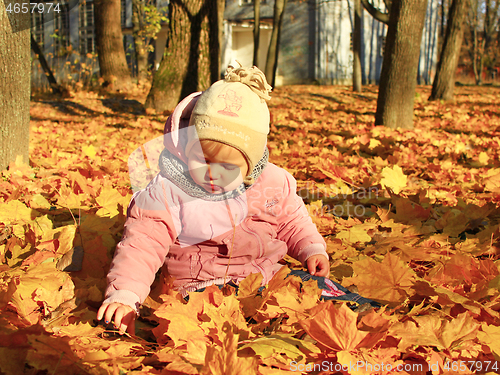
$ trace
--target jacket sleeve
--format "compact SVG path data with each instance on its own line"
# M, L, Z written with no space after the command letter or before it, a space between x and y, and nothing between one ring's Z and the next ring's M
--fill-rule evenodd
M288 254L298 260L304 265L306 260L311 256L319 254L323 255L328 259L328 255L326 252L326 243L313 222L302 200L296 193L296 181L291 174L283 170L285 176L284 181L281 213L278 218L278 238L287 243L288 249Z
M163 264L170 246L175 240L180 229L180 224L178 212L178 206L169 203L167 188L161 178L157 178L147 188L138 192L133 198L129 206L122 239L117 246L107 278L108 284L105 294L105 303L119 302L130 306L137 311L140 304L145 300L149 293L157 271Z

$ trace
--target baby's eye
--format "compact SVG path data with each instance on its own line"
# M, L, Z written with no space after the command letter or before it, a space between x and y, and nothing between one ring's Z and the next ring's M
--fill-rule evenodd
M223 164L223 167L227 170L236 170L234 169L238 168L238 166L231 164Z

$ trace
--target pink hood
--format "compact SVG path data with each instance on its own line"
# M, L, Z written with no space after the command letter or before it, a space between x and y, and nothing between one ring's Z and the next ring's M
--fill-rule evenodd
M185 129L188 127L192 111L198 99L202 92L196 92L183 99L176 107L171 115L167 120L164 130L164 147L168 150L175 156L185 163L187 163L187 158L184 151L188 140L186 137L182 137L181 134L187 134L179 130Z

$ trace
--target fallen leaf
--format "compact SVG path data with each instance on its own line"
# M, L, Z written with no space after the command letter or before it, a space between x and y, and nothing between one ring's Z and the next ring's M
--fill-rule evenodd
M368 334L369 332L359 331L356 324L357 320L357 314L350 309L344 304L337 306L330 303L319 305L310 311L311 317L300 321L300 324L311 337L325 347L335 351L350 351L356 349L358 346Z
M415 280L415 274L408 266L395 255L388 253L380 263L370 258L366 258L353 264L354 277L345 278L343 282L346 285L353 285L357 286L360 295L392 305L402 302L411 294L411 287Z
M381 173L382 178L381 179L381 183L382 187L388 187L392 189L395 194L399 194L408 184L407 177L403 172L402 168L398 165L394 165L393 168L387 167L384 168Z

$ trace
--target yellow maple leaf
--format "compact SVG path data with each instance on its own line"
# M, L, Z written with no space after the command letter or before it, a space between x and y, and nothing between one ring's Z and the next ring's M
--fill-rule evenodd
M370 138L369 149L372 149L382 144L381 143L379 140L372 138L371 140Z
M371 241L371 236L367 232L368 227L363 224L359 224L361 225L356 225L346 230L339 232L336 236L336 238L341 239L353 244L358 242L365 243Z
M75 194L69 187L63 186L59 189L58 194L57 205L58 205L69 210L82 207L82 202L87 199L88 195L86 194Z
M455 153L459 154L460 153L464 152L466 149L466 145L462 142L457 142L455 146Z
M249 296L254 296L257 294L258 290L261 286L263 277L262 273L253 273L248 276L239 283L238 296L239 299Z
M304 317L304 311L314 307L318 301L318 293L314 294L303 293L299 296L297 291L286 288L282 288L279 292L273 294L273 299L277 302L267 304L266 309L266 313L275 313L277 314L286 312L288 316L287 324L294 324ZM317 282L313 280L310 280L315 284L317 289Z
M158 308L154 313L159 319L160 324L152 330L159 343L167 343L169 337L173 340L176 347L180 346L191 340L198 340L204 342L208 345L208 339L205 331L202 327L197 315L202 312L194 309L192 305L188 305L181 302L175 297L168 296L167 302Z
M202 374L220 375L231 374L252 375L257 373L258 363L257 358L247 357L241 357L237 356L238 348L239 335L233 332L230 322L226 322L225 335L222 341L222 345L213 345L207 348L207 352L204 369L202 370Z
M55 234L57 231L53 229L54 224L47 215L45 215L35 219L32 228L38 238L42 241L49 241L53 239Z
M308 341L300 340L292 336L295 336L289 333L280 333L256 338L250 340L246 340L246 342L240 349L250 348L259 356L263 359L271 358L275 356L283 354L292 360L299 361L304 357L304 353L299 349L305 349L314 353L321 353L320 349Z
M392 189L398 195L400 191L407 186L407 176L403 172L401 167L397 165L394 165L393 168L387 167L383 168L381 174L382 178L380 182L383 188L386 186Z
M500 173L498 173L499 169L490 169L492 170L488 170L487 177L483 179L483 183L486 191L495 191L499 189L500 189ZM493 172L498 172L494 175Z
M480 152L478 159L478 160L481 165L487 165L489 161L489 157L488 154L483 151L484 152Z
M7 290L0 292L0 305L4 303L9 303L17 312L21 317L32 324L36 324L42 316L39 314L47 314L54 310L62 303L74 297L74 285L68 274L55 269L54 263L46 263L35 266L29 267L25 271L19 268L7 273L5 277L9 277ZM40 306L44 307L40 312Z
M182 354L182 357L191 363L191 364L202 365L205 363L205 359L207 350L206 342L202 341L194 340L188 340L187 343L187 349L185 354Z
M93 145L88 145L90 146L82 146L82 150L84 154L85 155L92 159L94 159L96 155L96 151Z
M12 200L6 203L0 203L0 222L7 224L18 222L29 222L34 218L41 215L37 211L28 207L23 203L17 200Z
M428 315L413 317L414 321L409 321L395 323L389 330L389 334L395 337L402 338L398 345L398 350L405 352L411 347L418 346L431 346L436 347L440 350L450 350L459 346L465 341L475 339L478 333L479 323L474 320L470 314L466 312L459 315L450 321L445 320L441 317L436 315Z
M250 330L247 326L245 319L241 310L239 301L235 297L233 294L228 296L224 296L221 304L217 306L204 300L203 309L203 314L210 318L210 321L201 323L201 325L205 332L210 332L210 336L215 340L217 339L222 340L224 324L229 321L233 324L233 330L241 336L244 339L248 338L251 334Z
M69 251L73 248L73 243L76 235L77 227L76 225L67 225L63 227L54 230L54 234L57 234L58 243L59 245L57 251L58 254L64 254Z
M47 200L45 197L40 194L35 194L30 198L29 203L31 208L38 209L50 209L51 205Z
M500 326L490 325L486 323L482 323L481 327L481 331L477 331L477 336L481 343L483 343L487 345L493 353L496 359L500 361Z
M96 202L102 207L95 213L99 216L104 216L113 217L119 214L119 205L121 205L121 208L125 207L126 209L130 197L124 197L115 189L111 186L105 186L101 191L99 195L96 199Z
M80 359L73 350L70 337L59 337L52 335L47 333L37 334L27 334L27 343L31 349L29 353L26 357L26 361L38 369L43 370L50 371L56 367L59 374L69 374L75 371L75 363L80 362Z

